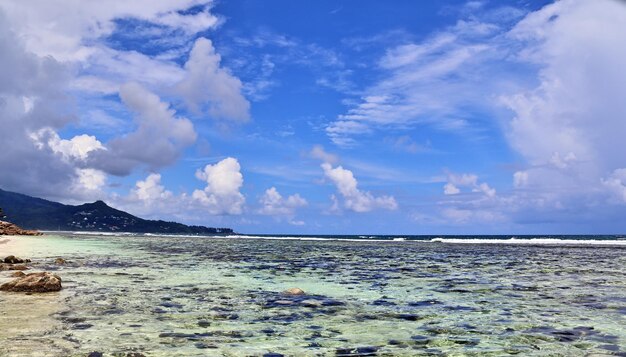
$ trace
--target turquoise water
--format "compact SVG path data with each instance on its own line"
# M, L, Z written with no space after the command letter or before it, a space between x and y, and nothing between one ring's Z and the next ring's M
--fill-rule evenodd
M459 356L507 355L550 356L626 355L626 242L612 240L595 246L593 237L573 237L556 242L550 236L520 243L505 236L489 245L478 239L466 244L430 239L381 242L370 237L356 240L294 240L179 237L95 236L18 237L0 246L0 255L14 254L33 260L33 270L55 271L64 279L62 292L39 295L0 293L0 326L9 326L0 331L0 355L83 356L95 350L109 355L139 352L147 356L261 356L272 353L302 356L351 356L356 355L403 356L426 355ZM291 287L301 287L308 295L301 297L287 297L280 292ZM53 265L56 257L66 258L68 265ZM9 280L7 272L1 272L0 283Z

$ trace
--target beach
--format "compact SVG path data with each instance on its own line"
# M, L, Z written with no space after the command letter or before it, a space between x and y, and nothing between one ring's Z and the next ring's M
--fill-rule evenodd
M518 244L459 244L424 241L401 241L270 239L48 234L41 237L4 237L0 252L31 259L31 271L49 271L63 277L63 290L44 294L0 293L0 325L9 327L0 330L0 355L21 356L86 356L91 352L124 356L139 353L146 356L302 356L525 355L626 355L626 275L623 270L626 259L624 245ZM301 288L305 295L286 295L285 289ZM0 283L11 280L6 272L0 272ZM59 256L66 260L66 264L54 264Z

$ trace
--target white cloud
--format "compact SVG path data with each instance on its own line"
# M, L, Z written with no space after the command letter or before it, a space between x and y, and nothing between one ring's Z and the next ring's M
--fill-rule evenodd
M77 169L77 185L74 186L74 188L83 188L90 191L97 191L103 188L106 182L106 175L104 172L94 169Z
M519 61L540 67L537 86L503 97L503 102L516 114L508 128L508 138L512 146L526 159L530 166L525 171L514 174L514 187L532 188L531 194L554 206L565 200L578 209L587 209L600 212L594 205L607 190L619 196L620 190L619 170L626 166L626 160L622 154L626 149L626 126L623 121L626 116L626 104L622 94L626 92L626 73L621 69L626 61L626 32L622 31L626 19L626 4L616 1L601 0L592 2L572 0L566 0L554 3L528 15L514 27L507 36L510 41L517 41L520 51L516 54Z
M57 133L52 129L48 127L29 134L30 138L39 149L49 148L55 153L67 161L78 160L83 161L88 157L89 153L95 150L105 150L105 148L96 137L84 134L76 136L69 140L61 139Z
M604 186L622 203L626 203L626 168L622 168L614 170L612 174L606 179L602 179L601 181Z
M422 42L403 44L388 49L378 64L383 78L361 92L365 94L357 102L349 105L346 113L340 115L326 127L327 134L334 143L341 146L348 146L356 144L355 137L380 130L399 129L420 125L428 125L438 130L455 131L467 128L467 114L461 107L480 106L481 101L486 103L491 84L480 82L480 76L475 73L485 72L480 66L486 57L494 56L494 46L489 43L498 25L473 21L460 23L441 32L434 34Z
M160 201L169 199L173 196L172 192L165 189L165 188L161 183L161 174L151 173L145 180L141 181L137 181L135 188L131 192L131 196L136 198L142 201L146 204L152 204L156 201Z
M209 115L216 118L223 118L235 121L244 122L249 119L249 103L242 94L242 84L240 80L231 74L229 70L220 66L221 56L215 52L212 42L205 38L198 38L195 43L185 67L186 73L185 77L177 86L178 93L182 95L190 108L195 111L206 109Z
M461 192L460 189L453 184L451 183L446 183L444 186L444 194L447 195L453 195L457 194Z
M528 172L524 171L518 171L513 174L514 187L516 188L520 188L524 187L528 185L529 177L529 176Z
M176 117L157 96L143 87L164 92L184 79L187 72L172 59L164 60L158 56L111 48L106 40L110 34L120 35L118 24L130 19L138 31L130 31L136 39L140 37L162 45L167 51L178 50L180 56L187 52L188 41L198 32L219 26L220 19L210 13L210 1L187 0L145 1L130 1L113 0L105 3L74 1L69 4L37 0L26 2L15 0L0 1L0 119L2 126L0 141L6 146L0 153L0 163L7 171L0 178L0 184L4 188L64 201L85 199L84 192L91 194L106 184L106 172L124 176L139 165L154 169L173 163L181 151L195 140L196 135L190 120ZM100 96L115 94L119 92L125 105L135 112L137 129L121 137L106 135L111 139L104 145L93 134L93 130L121 134L127 126ZM71 123L80 128L90 127L90 134L61 139L57 133ZM79 122L75 111L87 103L91 107L85 121ZM121 85L130 81L142 84ZM105 103L101 107L93 103Z
M134 51L121 51L102 46L92 48L92 55L85 61L89 64L84 65L82 70L76 78L72 80L71 87L84 93L101 94L116 94L122 84L133 81L152 88L169 88L184 79L185 71L173 62L163 60Z
M182 150L195 142L197 136L192 123L188 119L176 116L174 111L156 95L136 83L127 83L120 90L120 96L124 104L135 114L136 130L124 136L113 139L106 144L107 150L95 151L90 157L92 164L106 172L117 175L126 175L138 166L146 165L151 169L156 169L173 163L179 156Z
M32 194L50 198L65 199L69 195L73 195L71 187L79 178L74 166L47 147L40 146L31 137L43 129L56 130L72 122L75 118L58 108L72 107L65 95L65 90L70 71L67 67L52 58L40 57L25 50L19 36L12 31L4 13L0 10L0 141L2 145L0 152L0 166L2 170L0 177L0 186L4 189Z
M95 150L105 150L104 146L93 136L84 134L76 136L69 140L65 140L59 139L57 135L56 140L52 142L48 142L53 151L61 154L67 158L75 158L83 160L86 159L89 153Z
M324 149L321 145L315 145L312 149L310 153L310 156L315 159L321 160L322 162L326 162L332 164L336 164L339 160L337 156L326 151Z
M209 9L207 6L204 10L194 14L188 14L184 15L178 12L174 11L167 12L158 16L154 22L182 30L189 34L193 34L204 31L208 29L216 27L220 22L218 17L210 13Z
M463 174L459 175L453 174L448 174L448 181L444 187L444 195L452 195L459 194L461 191L459 187L470 187L472 192L479 192L491 198L496 196L496 190L492 188L486 183L478 183L478 176L471 174Z
M244 196L239 191L243 184L243 176L240 171L241 167L236 159L229 157L213 165L206 165L204 169L196 171L196 177L201 180L206 181L207 185L203 190L195 190L192 195L192 198L206 209L211 214L216 215L220 214L237 215L242 213L244 208L245 200Z
M291 195L285 198L277 191L275 187L268 188L259 200L261 206L259 213L264 215L281 216L293 217L297 208L306 206L309 203L298 194Z
M170 0L164 1L138 0L134 1L116 0L101 2L73 1L69 4L62 5L57 2L42 0L27 1L9 0L1 2L0 7L6 14L12 26L25 41L27 50L42 56L50 55L61 61L85 61L93 54L93 49L89 44L112 33L116 28L114 20L132 18L189 32L200 32L219 25L218 19L209 13L208 7L194 14L188 13L183 14L178 11L208 2L195 0Z
M375 196L366 191L362 191L358 189L358 183L352 172L340 166L333 168L330 163L325 162L321 166L324 171L326 177L332 181L343 198L344 202L344 207L355 212L367 212L378 208L390 210L395 210L398 206L394 197L385 195L381 196Z

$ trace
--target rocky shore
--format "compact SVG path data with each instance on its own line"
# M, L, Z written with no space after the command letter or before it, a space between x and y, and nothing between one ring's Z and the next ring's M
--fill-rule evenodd
M42 235L42 233L34 230L27 230L23 229L16 225L12 223L4 221L0 221L0 235L24 235L37 236Z
M31 263L30 259L22 259L12 255L6 257L0 261L0 271L13 271L10 276L15 279L0 285L0 291L35 293L59 291L62 287L61 283L61 279L58 275L48 272L43 272L25 273L22 271L31 269L26 264Z

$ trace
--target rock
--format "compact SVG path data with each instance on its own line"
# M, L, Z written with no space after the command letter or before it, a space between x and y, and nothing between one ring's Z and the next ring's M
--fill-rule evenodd
M12 265L8 267L8 270L15 270L19 271L23 270L27 270L29 269L26 265L22 264L15 264L17 265Z
M96 351L90 353L86 356L89 357L103 357L103 353Z
M0 235L32 235L36 236L43 235L43 234L37 231L31 230L25 230L12 223L3 221L0 221Z
M309 300L304 300L300 302L301 305L306 307L315 308L320 307L322 306L322 302L312 299L307 299Z
M197 325L200 327L208 327L212 324L208 321L204 320L199 320L201 321L198 321Z
M16 271L14 272L9 276L14 277L22 277L26 275L24 272L20 271Z
M4 263L11 264L19 264L24 263L24 260L19 258L12 255L11 255L4 258Z
M305 295L305 293L302 289L298 288L291 288L284 291L283 294L288 295Z
M67 263L65 259L59 257L55 259L55 264L59 265L63 265Z
M0 291L23 292L49 292L62 290L61 279L58 275L47 272L40 272L38 273L31 273L4 284L0 285Z

